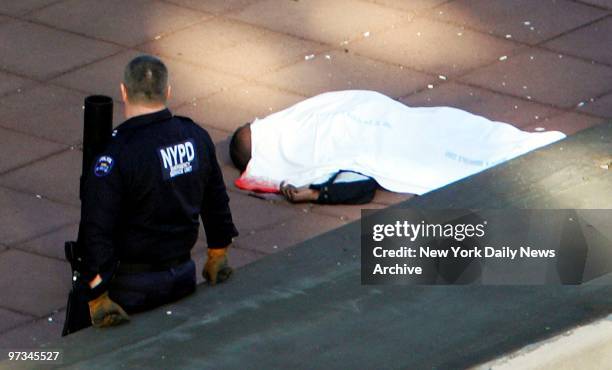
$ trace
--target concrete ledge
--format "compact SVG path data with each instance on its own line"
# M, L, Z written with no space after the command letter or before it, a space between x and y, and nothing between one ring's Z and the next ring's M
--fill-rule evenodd
M490 362L472 368L472 370L509 370L513 369L532 370L540 370L607 369L612 363L612 314L604 319L596 321L588 325L577 328L544 341L524 347L520 350Z

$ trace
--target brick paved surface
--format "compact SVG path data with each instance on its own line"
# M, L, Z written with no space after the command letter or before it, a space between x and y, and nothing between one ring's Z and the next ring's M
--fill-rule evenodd
M0 348L26 348L57 337L61 328L66 295L69 288L69 267L63 257L63 240L75 238L79 213L78 185L83 97L92 93L108 94L116 98L115 124L122 122L118 86L123 66L132 57L146 51L161 56L169 65L174 95L170 105L177 114L190 115L212 133L230 192L235 219L242 233L230 255L237 267L358 218L361 207L290 205L278 199L264 200L250 197L234 188L231 182L239 174L229 166L226 137L237 126L324 91L355 88L379 90L409 105L450 105L530 130L542 127L572 133L612 118L612 1L608 0L245 0L115 0L104 2L92 0L1 0L0 9L0 218ZM369 207L380 208L410 197L381 191ZM206 254L202 238L192 252L200 268Z

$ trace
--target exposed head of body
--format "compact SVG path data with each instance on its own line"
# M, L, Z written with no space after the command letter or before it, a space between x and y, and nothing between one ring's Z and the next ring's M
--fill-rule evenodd
M251 157L251 134L250 123L247 123L236 130L233 135L230 142L230 156L234 165L240 172L244 172Z
M171 88L169 84L168 71L166 67L162 61L154 56L146 55L141 55L129 62L124 71L123 81L120 86L123 101L125 104L125 115L128 119L132 117L144 114L152 113L166 108L166 103L170 96Z

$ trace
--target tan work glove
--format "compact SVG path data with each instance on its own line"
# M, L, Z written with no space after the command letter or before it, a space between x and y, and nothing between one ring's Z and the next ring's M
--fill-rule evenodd
M91 320L94 327L101 328L119 325L125 322L129 321L129 317L125 311L116 303L110 299L107 291L95 299L88 302L89 306Z
M210 285L214 285L217 283L221 283L228 280L234 270L228 265L227 252L227 247L225 248L208 248L208 257L203 270L202 274L204 278Z

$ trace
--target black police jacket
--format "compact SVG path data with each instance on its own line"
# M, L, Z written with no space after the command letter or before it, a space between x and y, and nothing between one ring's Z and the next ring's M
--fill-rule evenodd
M166 109L161 111L131 118L119 126L113 133L113 138L103 154L98 157L86 178L83 190L80 238L84 247L84 279L92 279L98 272L104 277L115 263L161 264L188 255L197 240L200 216L203 222L209 248L226 247L238 233L233 223L229 206L229 200L215 153L214 145L208 133L188 118L174 116Z

